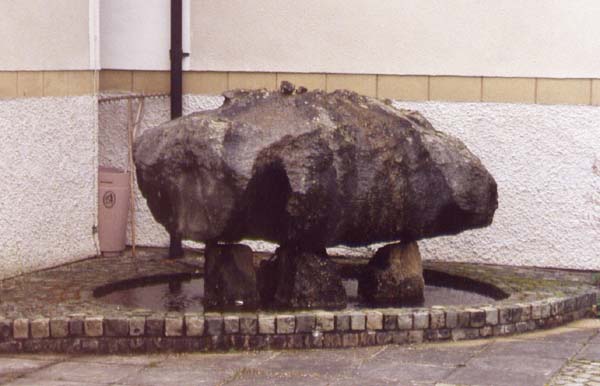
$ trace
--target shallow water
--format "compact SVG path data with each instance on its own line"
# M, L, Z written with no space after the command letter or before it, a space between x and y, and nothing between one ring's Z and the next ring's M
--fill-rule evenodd
M115 291L97 298L104 303L126 306L133 308L142 308L160 312L177 311L199 312L203 311L204 281L202 277L189 280L173 280L169 282L134 287ZM470 305L489 304L495 302L494 298L473 292L426 284L424 293L425 301L424 306L428 307L436 305ZM357 293L358 284L357 280L350 279L343 281L349 300L348 309L365 308L365 304L360 304Z

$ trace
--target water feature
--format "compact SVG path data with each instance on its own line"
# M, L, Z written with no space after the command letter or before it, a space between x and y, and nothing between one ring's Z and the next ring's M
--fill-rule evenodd
M101 302L129 308L141 308L159 312L204 312L204 277L184 274L181 275L151 277L117 283L97 289L94 294ZM430 282L426 282L424 289L424 303L411 305L428 307L435 306L470 305L492 304L496 301L505 297L499 290L493 287L461 286L464 288L453 288L448 286L448 281L435 278L435 274L429 273ZM347 310L370 308L358 295L358 280L353 278L345 278L343 284L348 299ZM243 310L243 304L239 304L239 308Z

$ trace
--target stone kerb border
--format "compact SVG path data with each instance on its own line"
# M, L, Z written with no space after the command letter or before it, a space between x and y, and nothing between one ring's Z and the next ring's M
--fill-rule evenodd
M94 316L81 314L58 318L0 319L0 352L128 353L166 351L204 351L317 348L343 348L389 344L410 344L435 341L475 339L514 334L553 327L592 315L597 301L598 291L592 290L575 295L529 302L469 308L436 306L429 308L365 310L335 312L261 313L218 314L214 313L170 313L158 315Z

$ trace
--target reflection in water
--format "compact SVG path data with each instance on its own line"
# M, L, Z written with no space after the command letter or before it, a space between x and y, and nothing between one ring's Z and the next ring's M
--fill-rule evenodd
M173 280L169 282L131 288L110 293L100 298L103 302L121 305L134 308L143 308L158 311L182 311L199 312L203 311L203 307L202 302L204 294L204 279L200 278L187 281L181 280Z
M168 282L144 286L140 286L113 292L99 298L104 303L116 304L133 308L142 308L156 311L197 312L203 311L204 283L203 277L190 280L179 279ZM472 292L430 285L425 285L425 300L424 306L429 307L435 305L471 305L490 304L495 302L494 298ZM358 287L357 280L350 279L343 281L349 300L348 309L356 308L360 305L357 293Z

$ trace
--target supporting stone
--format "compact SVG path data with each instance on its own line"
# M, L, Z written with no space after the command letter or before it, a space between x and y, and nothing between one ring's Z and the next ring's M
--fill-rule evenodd
M242 244L226 244L222 245L208 245L205 251L205 282L204 305L206 309L232 310L249 309L254 309L258 307L259 303L256 274L253 262L253 253L250 247Z
M384 305L417 305L422 304L424 286L423 271L420 253L416 242L389 244L379 249L369 263L359 281L358 291L360 296L371 304Z
M290 248L280 247L271 260L262 262L258 277L262 306L278 308L307 309L315 308L332 309L344 308L346 304L346 294L340 276L333 263L325 254L303 251L296 248Z
M170 236L169 253L168 258L173 259L175 259L180 258L184 256L184 253L182 243L182 239L181 235L173 233L171 233Z

